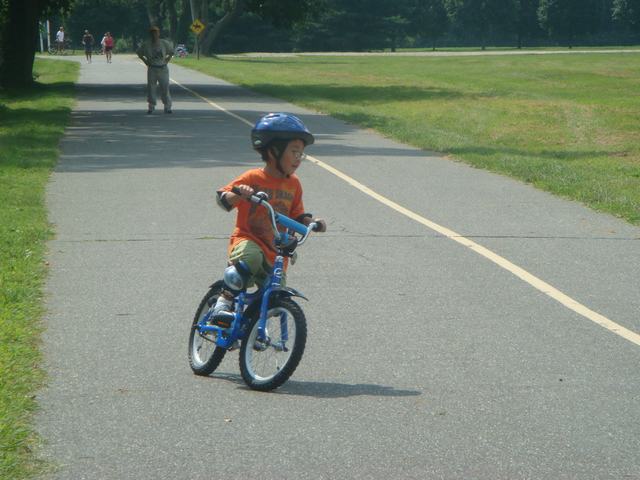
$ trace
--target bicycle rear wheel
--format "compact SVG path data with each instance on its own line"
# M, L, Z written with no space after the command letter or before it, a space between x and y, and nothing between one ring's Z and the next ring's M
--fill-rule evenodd
M306 321L303 311L295 302L287 298L282 298L272 302L267 313L264 338L259 338L259 313L251 322L248 335L243 341L240 353L240 368L243 379L250 388L263 391L273 390L286 382L296 369L302 357L305 348L307 332Z
M192 323L189 338L189 346L188 355L190 366L194 374L206 376L210 374L218 367L225 355L226 350L215 345L216 337L216 332L200 333L197 328L198 324L208 311L210 307L214 305L223 287L223 282L219 281L214 283L199 305Z

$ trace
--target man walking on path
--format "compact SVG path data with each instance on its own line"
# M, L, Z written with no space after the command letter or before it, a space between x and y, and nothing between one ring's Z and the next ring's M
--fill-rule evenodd
M172 102L169 90L169 71L167 66L173 55L173 46L171 42L160 38L160 31L158 27L152 26L149 31L151 37L141 44L136 53L141 60L147 65L148 114L153 113L157 102L157 89L159 84L161 98L164 106L164 113L172 113Z
M84 46L87 63L91 63L92 59L92 51L94 42L94 38L87 29L86 29L83 37L82 42Z

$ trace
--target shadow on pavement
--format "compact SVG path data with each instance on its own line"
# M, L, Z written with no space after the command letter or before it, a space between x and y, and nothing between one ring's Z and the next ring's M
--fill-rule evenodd
M340 398L360 396L389 397L399 397L416 396L423 395L421 391L397 389L393 387L373 384L346 384L331 382L306 382L291 380L275 391L277 394L299 396L305 396L317 398Z
M373 384L347 384L332 382L308 382L292 380L288 380L285 384L271 393L273 394L320 398L343 398L361 396L386 397L399 397L418 396L422 395L422 391L397 389L393 387ZM224 380L231 382L248 389L239 374L221 373L213 373L210 378Z
M250 126L237 120L229 121L228 114L209 105L176 85L172 88L173 114L163 114L161 103L152 115L146 115L146 96L143 85L135 84L110 85L96 84L84 84L77 87L79 103L72 113L72 120L63 140L63 152L56 170L67 172L93 172L107 170L161 168L206 168L232 166L248 167L261 165L261 160L250 144ZM419 157L425 154L418 150L391 146L379 148L352 146L344 141L345 136L357 131L359 127L339 122L326 122L321 114L306 114L301 117L317 137L317 142L307 151L312 155L327 156L336 155L347 158L351 156L378 156ZM200 94L224 105L225 99L241 98L244 108L235 108L231 111L251 123L270 111L265 97L230 85L187 85ZM265 109L259 110L264 103Z

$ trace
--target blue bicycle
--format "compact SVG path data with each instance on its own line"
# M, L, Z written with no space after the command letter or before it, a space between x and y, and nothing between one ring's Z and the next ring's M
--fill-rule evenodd
M242 378L250 388L262 391L270 391L282 385L293 374L301 359L305 348L307 332L306 319L302 309L291 297L306 298L303 294L292 288L282 286L282 277L284 269L284 256L293 257L296 248L304 243L312 232L318 229L316 222L306 226L275 211L269 203L267 194L259 192L250 197L250 201L267 209L270 216L277 249L277 255L269 279L262 287L251 293L241 289L234 297L234 311L225 313L228 317L228 327L221 326L219 321L214 322L213 307L224 286L222 279L214 283L199 305L192 324L189 339L189 361L192 371L197 375L209 375L217 368L227 352L232 349L241 341L239 362ZM279 224L286 231L280 231Z

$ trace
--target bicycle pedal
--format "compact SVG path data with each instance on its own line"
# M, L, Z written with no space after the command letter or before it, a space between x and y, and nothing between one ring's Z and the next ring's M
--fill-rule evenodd
M235 317L234 313L230 312L223 311L213 315L212 320L213 324L223 328L229 328L233 322Z
M268 348L268 344L266 342L257 340L257 341L254 342L253 349L260 352L264 351Z

